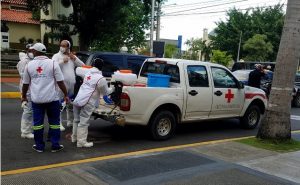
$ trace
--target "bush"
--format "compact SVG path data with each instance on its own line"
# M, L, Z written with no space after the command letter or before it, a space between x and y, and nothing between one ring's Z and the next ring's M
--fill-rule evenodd
M26 44L27 40L25 36L21 38L20 37L19 42L22 44Z

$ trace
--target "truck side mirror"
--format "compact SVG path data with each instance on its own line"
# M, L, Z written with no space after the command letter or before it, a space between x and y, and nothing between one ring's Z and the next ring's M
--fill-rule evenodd
M240 81L238 83L238 89L244 89L244 83Z

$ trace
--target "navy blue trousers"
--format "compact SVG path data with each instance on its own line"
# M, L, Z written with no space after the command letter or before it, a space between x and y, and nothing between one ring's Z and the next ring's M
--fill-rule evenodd
M49 134L51 137L50 139L52 143L52 149L55 149L59 147L60 133L60 105L59 101L52 101L54 102L46 103L36 103L32 102L33 118L33 129L35 144L36 142L37 149L44 150L45 147L45 143L43 137L44 130L44 126L43 121L44 123L45 114L47 114L49 126Z

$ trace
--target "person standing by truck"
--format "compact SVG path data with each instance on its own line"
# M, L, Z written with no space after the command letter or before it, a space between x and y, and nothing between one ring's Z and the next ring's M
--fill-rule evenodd
M28 91L27 96L27 98L28 102L23 104L22 105L23 111L21 119L21 138L25 138L32 139L34 138L32 127L32 114L31 101L30 94ZM25 53L21 53L25 56L20 56L20 60L17 65L17 69L19 73L20 77L20 82L19 86L20 88L20 92L22 92L23 81L24 71L26 66L33 58L33 54L30 48L32 46L31 44L27 44L26 47L26 55Z
M101 95L107 95L111 93L114 89L108 87L106 79L102 75L101 71L104 63L103 60L98 58L94 60L94 67L88 69L80 68L80 67L76 69L76 74L84 78L83 82L75 99L73 102L73 106L74 118L72 136L71 135L72 142L77 142L77 147L92 147L94 142L87 142L88 130L89 124L89 120L91 115L99 101Z
M69 98L73 98L74 94L74 87L76 82L75 71L75 67L79 67L84 65L84 63L77 57L71 52L71 43L67 40L62 40L60 43L60 48L59 52L55 54L52 58L52 60L53 60L59 64L65 80L64 81L67 88ZM70 104L66 104L67 122L67 127L72 126L73 122L73 116L72 107ZM62 124L62 112L61 110L60 119L60 127L61 131L62 131L66 130ZM63 98L63 94L61 92L61 99Z
M45 113L47 113L48 120L49 126L49 133L51 136L52 148L52 152L56 152L61 150L65 147L59 144L60 138L60 128L59 126L60 122L59 118L60 110L58 91L56 84L58 85L61 90L64 94L64 99L68 104L69 100L67 94L67 90L65 86L64 81L63 75L59 66L57 63L45 56L46 51L46 47L41 43L37 43L30 47L33 53L34 59L29 62L25 68L24 73L22 92L22 104L28 102L27 96L27 92L30 84L30 90L32 103L33 117L33 130L35 143L32 147L35 151L39 152L43 152L45 148L45 143L43 138L44 128L43 122L44 122Z
M263 65L257 64L255 65L255 69L249 73L248 85L253 87L260 88L261 82L261 78L266 75L265 74L262 66Z

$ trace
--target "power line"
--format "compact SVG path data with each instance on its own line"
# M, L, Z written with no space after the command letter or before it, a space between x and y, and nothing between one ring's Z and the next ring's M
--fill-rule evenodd
M172 8L182 8L186 6L190 6L197 5L202 4L200 5L205 4L207 4L211 2L215 2L215 0L211 0L211 1L200 2L196 3L179 4L175 4L165 5L162 6L163 9ZM179 7L176 7L177 6Z
M282 4L281 1L287 1L285 0L267 0L269 1L265 1L257 3L256 3L259 7L260 3L262 6L262 4L266 4L268 2L275 2L273 3L277 2L278 4ZM172 11L174 9L179 9L177 8L183 9L188 7L174 7L173 9L172 7ZM249 2L251 4L241 4L239 7L241 6L252 5L254 4ZM200 4L202 3L191 3L189 4L186 5L193 5ZM171 14L175 12L173 12L168 13L168 11L169 11L171 10L167 10L163 9L167 12L165 14ZM212 2L216 2L214 1L207 1L205 2L204 3ZM221 5L213 5L213 7L216 6L223 6ZM178 10L174 11L177 12L182 10ZM202 7L197 7L200 9L202 9ZM187 11L188 10L184 10L182 11ZM220 3L220 2L221 1L217 2ZM228 2L227 2L227 3L231 4ZM179 4L178 6L180 6Z
M192 13L182 14L166 15L162 15L162 17L169 17L182 16L197 15L209 14L213 14L226 12L229 10L221 10L223 11L218 11L202 12ZM255 9L255 7L248 7L250 8L236 9L239 10L246 10ZM262 6L259 8L266 8L271 6ZM285 5L287 4L282 4Z
M224 3L212 5L201 7L190 9L178 11L172 12L167 13L166 15L170 15L175 13L179 13L189 11L202 9L207 8L218 6L220 6L230 4L241 2L247 1L249 0L238 0L240 1L230 2Z

